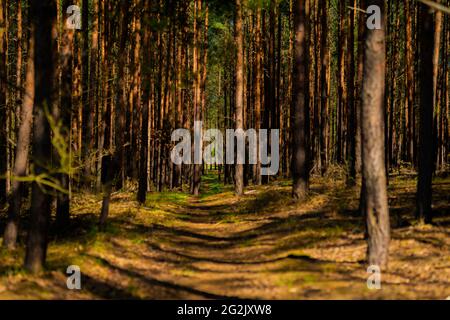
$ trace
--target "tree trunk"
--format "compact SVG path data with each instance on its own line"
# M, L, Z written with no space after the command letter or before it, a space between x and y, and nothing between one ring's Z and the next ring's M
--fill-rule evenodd
M17 50L16 57L17 55L16 66L16 103L21 105L22 101L22 64L22 52L23 54L22 45L23 47L22 35L23 31L22 26L22 1L17 1Z
M141 74L142 70L141 63L141 25L142 21L140 16L135 17L136 23L135 21L134 49L133 58L134 62L132 67L133 71L133 84L131 92L132 103L131 105L132 115L131 131L132 133L130 151L127 156L127 161L129 170L129 174L132 178L134 180L138 179L139 171L139 162L134 155L139 152L139 138L141 114L142 114L141 105L141 81L142 83ZM135 5L137 6L138 10L142 10L143 6L143 1L137 0Z
M95 163L97 156L95 142L95 130L96 132L98 136L99 132L93 128L97 128L97 120L94 126L94 119L98 118L99 102L99 97L98 93L99 83L98 69L99 53L99 0L93 0L92 7L93 7L92 24L90 29L91 33L91 44L89 54L90 59L89 72L88 100L87 102L90 110L89 129L90 130L89 137L88 148L91 148L88 154L89 161L86 163L87 167L85 172L89 174L88 184L89 190L93 186L92 182L95 182Z
M0 110L0 123L5 124L7 120L7 109L6 105L7 103L6 99L7 91L7 67L6 60L7 44L6 39L7 35L6 22L6 0L0 0L0 106L4 106ZM5 176L7 172L6 164L7 164L7 133L4 124L0 130L0 176ZM0 204L6 202L7 196L7 179L0 179Z
M29 39L26 81L26 92L24 95L23 104L21 110L21 121L17 141L14 169L13 170L13 179L11 195L9 200L8 219L4 233L3 246L9 249L14 249L17 239L22 200L21 183L16 177L24 177L26 173L31 134L33 115L34 91L35 90L34 81L35 76L34 71L34 36Z
M345 30L346 20L346 13L345 0L339 1L339 15L338 46L338 61L337 76L338 80L337 117L337 141L336 160L339 164L343 162L345 132L344 127L345 116L344 115L347 106L346 81L345 82L346 74L346 65L345 60L346 40Z
M432 176L434 164L433 163L433 104L434 100L433 83L433 51L429 49L434 47L434 26L433 15L425 4L419 4L420 23L419 28L420 50L420 64L419 68L420 90L420 105L419 110L420 114L419 157L419 173L417 189L417 210L416 215L418 220L422 223L431 223L432 217Z
M202 0L194 0L195 4L194 17L194 34L193 57L193 75L194 79L193 84L194 106L193 104L194 117L194 121L201 121L201 86L200 57L200 18L202 6ZM195 162L192 166L192 180L191 193L194 195L198 195L200 190L201 176L201 168L200 164L195 164ZM194 149L194 156L196 151Z
M142 48L143 58L143 66L142 70L143 72L142 95L142 119L141 140L140 147L139 170L139 175L138 198L139 203L143 204L145 203L148 186L148 140L149 106L151 102L150 87L151 68L150 65L150 54L149 50L150 44L150 31L146 28L143 29L143 44ZM150 9L150 5L145 4L145 12L147 13ZM146 20L144 22L146 27L148 26ZM150 15L146 15L147 19Z
M414 91L415 87L414 78L414 49L412 48L413 38L412 22L414 10L410 10L412 5L409 0L405 0L406 32L405 46L406 54L406 90L405 123L406 128L405 139L405 160L409 162L413 163L414 159L413 153L414 149L414 140L413 129L415 125L414 112L414 98L415 94Z
M321 174L324 175L327 170L327 143L328 121L328 86L327 77L329 60L328 62L328 43L327 39L328 35L328 26L327 11L328 7L327 4L328 0L322 0L320 4L321 12L321 43L320 48L321 74L320 78L321 90L321 99L320 130L320 152Z
M294 50L295 54L294 58L293 75L293 91L292 110L291 114L292 120L292 137L293 141L292 150L293 153L292 158L293 188L292 193L294 198L301 201L305 198L309 188L309 160L308 156L309 150L309 107L306 101L306 95L308 91L307 83L306 79L308 70L307 59L308 50L306 44L308 43L306 29L307 20L304 0L294 0L294 10L293 8L295 37Z
M49 168L51 164L51 143L49 123L47 117L53 104L55 86L54 71L54 59L56 55L56 29L56 0L43 0L38 2L31 2L31 12L32 28L31 33L35 43L35 96L33 146L34 176L49 175ZM49 191L36 180L32 185L31 214L25 260L25 268L34 273L40 272L43 268L46 259L47 243L47 235L50 216L50 200Z
M262 42L261 25L261 21L262 17L261 8L257 8L256 31L256 67L255 100L255 129L258 133L261 128L261 118L262 96L263 66L263 51ZM262 181L261 176L261 165L260 158L258 155L255 173L255 181L257 185L261 185Z
M121 180L123 169L123 156L124 138L123 134L125 127L125 114L126 98L123 90L126 88L125 77L125 67L126 55L124 54L127 42L128 33L129 11L129 6L130 4L128 0L121 0L120 4L121 8L121 19L119 31L120 41L118 53L120 53L118 60L118 70L115 88L115 149L112 158L112 162L108 165L106 177L104 185L104 194L101 213L99 223L101 230L105 227L107 216L108 218L112 189L112 185L115 177Z
M442 26L442 11L436 11L435 16L434 40L433 61L433 104L434 107L438 107L437 106L438 80L439 67L440 55L441 40Z
M357 134L356 125L355 98L355 91L354 74L355 70L354 41L355 10L351 8L348 23L348 48L347 50L348 74L347 78L348 82L348 114L347 151L348 166L347 181L347 186L354 186L356 182L356 132Z
M361 103L362 105L361 96L362 82L363 78L364 58L364 43L365 45L364 37L366 25L366 16L359 12L358 15L358 35L357 72L357 74L355 100L356 132L355 137L355 167L357 174L361 173L362 164L361 153ZM365 0L359 0L360 7L365 7Z
M243 102L244 80L244 49L243 44L244 40L243 29L243 5L242 0L236 0L236 16L235 35L236 57L236 82L235 105L235 130L244 129L243 114L243 109L244 107ZM244 169L243 164L235 163L235 191L237 195L242 195L244 186Z
M69 142L70 134L72 107L72 74L73 52L74 31L70 29L65 29L61 34L61 48L60 57L61 79L61 112L60 116L63 129L61 133L65 135L67 141ZM70 214L70 197L68 193L58 192L57 199L56 224L59 231L63 230L69 222ZM69 192L70 190L70 176L66 173L62 173L60 176L61 187ZM66 17L67 8L72 4L71 0L64 0L62 7L63 16ZM69 143L67 152L71 152Z
M370 265L376 265L382 268L387 267L390 236L389 211L387 197L384 143L384 117L385 63L385 33L384 0L372 0L367 3L381 7L382 29L366 30L365 54L361 120L362 136L362 157L364 188L364 208L366 219L368 242L367 258Z
M94 113L89 100L89 93L90 91L89 84L89 28L88 24L89 18L89 0L83 0L82 3L82 60L81 64L82 74L82 91L81 95L82 111L82 143L81 147L84 167L82 179L83 186L86 190L90 190L92 177L92 163L91 165L92 158L91 154L93 147L93 115ZM93 30L93 36L95 36L95 30Z

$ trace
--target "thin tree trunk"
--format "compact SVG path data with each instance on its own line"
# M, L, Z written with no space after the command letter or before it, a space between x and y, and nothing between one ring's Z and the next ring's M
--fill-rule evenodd
M438 76L440 56L441 39L442 27L442 11L436 11L435 16L434 40L433 61L433 93L434 93L433 105L435 108L437 103L438 85Z
M82 179L83 186L86 190L90 190L92 177L92 163L91 165L92 158L91 154L93 147L93 109L91 109L91 104L89 100L89 94L90 90L89 85L89 31L88 23L89 19L89 0L82 0L82 49L81 58L82 84L81 86L82 90L81 94L82 114L82 126L81 130L82 136L82 143L81 147L84 167ZM96 33L94 29L93 35L94 37ZM94 49L95 43L93 45L92 51Z
M328 43L327 39L328 35L328 26L327 11L328 7L327 4L328 0L322 0L320 4L321 12L321 44L320 48L321 72L320 80L321 88L321 101L320 128L320 152L321 174L324 175L327 170L327 145L328 119L328 84L327 80L328 66L329 63L328 58Z
M70 29L65 29L61 34L61 48L60 57L61 79L61 110L60 115L63 128L62 132L65 136L67 141L70 141L70 132L72 108L72 74L73 52L74 31ZM59 231L63 230L68 224L70 216L70 197L69 193L65 193L59 192L57 196L56 224ZM60 183L62 188L70 193L70 176L66 173L62 173L60 176ZM72 4L71 0L65 0L62 6L64 18L68 7ZM69 143L67 152L71 152Z
M409 162L413 163L414 159L413 153L414 149L414 142L413 129L415 125L414 114L414 91L415 87L414 78L414 63L413 59L414 55L414 49L412 48L413 38L412 30L413 10L410 9L412 5L409 0L405 0L406 32L405 46L406 52L406 90L405 123L406 128L405 139L405 160Z
M255 98L255 128L258 133L261 128L261 116L262 98L263 66L263 51L262 42L261 25L262 15L261 8L257 8L256 31L256 69ZM257 185L261 185L262 181L261 176L261 165L260 158L258 155L255 173L255 181Z
M356 86L355 99L356 132L355 139L355 169L357 174L361 173L362 164L361 153L361 105L362 103L361 98L362 82L363 78L364 58L364 31L366 27L366 16L359 12L358 13L358 50L357 57L358 61ZM365 0L359 0L360 7L365 7Z
M8 249L12 249L16 246L22 202L21 182L14 178L24 177L26 173L31 135L33 115L34 92L35 88L34 83L35 74L34 73L34 36L29 39L26 81L26 89L21 110L21 121L17 141L15 160L13 175L12 192L9 201L8 216L8 220L5 228L3 240L3 246Z
M244 82L244 49L243 45L244 40L243 29L243 4L242 0L236 0L236 11L235 34L235 44L237 49L236 54L236 82L235 105L235 130L244 129L243 112L244 104L243 106ZM244 186L244 171L243 164L235 163L235 191L237 195L242 195Z
M92 24L90 29L91 33L91 44L89 54L90 58L89 73L89 78L88 95L87 93L88 100L87 102L89 106L90 112L89 124L90 128L88 147L92 149L89 151L87 167L84 171L90 175L88 184L89 190L92 183L96 181L94 178L96 155L97 157L97 152L94 153L95 147L94 149L95 139L94 128L97 127L94 123L94 115L98 116L99 97L98 92L99 79L98 72L99 50L99 0L92 0L93 11L92 20Z
M194 115L194 121L201 121L201 83L200 60L200 19L202 4L202 0L195 0L194 21L194 34L193 57L193 75L194 79L193 83L194 89L193 87L194 103L193 107ZM201 176L201 168L200 164L195 164L195 162L192 166L192 182L191 193L194 195L198 195L200 190ZM194 154L197 151L193 150Z
M120 41L118 53L123 53L119 55L118 64L118 71L115 88L115 141L116 143L112 161L109 165L107 169L106 179L104 185L104 194L99 224L101 230L105 227L107 216L108 218L112 189L112 185L115 177L121 179L123 170L123 156L124 138L123 134L125 127L125 113L126 98L124 94L124 89L126 88L125 79L125 67L126 55L124 54L127 42L128 33L129 7L130 4L128 0L121 0L120 4L121 8L121 19L119 31Z
M142 72L143 70L142 97L142 124L140 148L139 169L139 175L138 198L139 203L143 204L145 203L148 186L148 137L149 109L151 101L150 86L151 68L150 63L151 63L149 50L150 44L150 37L149 30L146 28L143 31L143 44L142 48L143 60L143 65ZM147 13L149 10L151 5L147 4L145 6ZM148 14L145 18L149 18ZM144 25L147 27L147 24Z
M337 115L337 141L336 160L338 163L342 163L345 143L344 142L345 137L344 128L344 122L345 118L344 113L347 105L346 84L345 77L346 79L346 71L345 56L346 44L345 29L346 13L345 0L341 0L343 1L339 1L339 15L338 46L338 66L337 70L338 84Z
M22 32L23 34L22 25L22 1L20 0L17 3L17 46L16 77L16 103L20 104L22 97L22 65L22 45L23 47L22 38Z
M419 161L419 173L417 189L417 208L416 215L418 220L422 223L431 223L432 217L432 184L433 162L433 143L431 143L433 136L433 104L434 100L433 83L433 51L429 49L434 47L434 26L433 15L427 6L421 3L419 5L420 23L419 27L420 51L420 65L419 69L420 89L420 110Z
M348 48L347 50L348 74L347 78L348 82L348 114L347 151L348 166L347 181L347 185L352 186L356 184L356 132L357 134L356 125L355 98L355 87L354 78L355 66L354 43L354 35L355 9L350 10L350 15L348 21Z
M293 142L292 149L293 154L292 159L293 187L292 194L295 199L302 200L305 198L309 188L309 138L308 140L309 132L309 108L306 97L308 87L306 79L308 70L307 59L308 50L306 46L308 42L306 29L307 19L304 0L294 0L294 6L293 11L294 19L295 41L294 46L295 54L293 70L293 91L292 110L291 114L292 120L292 138Z
M141 107L141 73L142 69L141 62L141 26L142 22L140 17L135 17L136 21L135 29L134 42L135 43L134 48L133 79L132 96L133 104L131 105L132 111L132 119L131 130L132 134L131 141L131 150L127 157L130 169L130 175L134 181L138 179L139 171L139 161L133 155L139 153L139 144L140 120L142 112ZM140 10L142 10L144 4L140 0L136 0L136 7Z
M0 123L5 124L7 120L7 80L7 66L6 62L7 60L6 56L7 50L7 39L6 16L6 0L0 0L0 107ZM7 132L5 126L0 127L0 176L6 175L7 171L6 165L8 160L7 157ZM7 196L7 179L0 179L0 204L6 202Z

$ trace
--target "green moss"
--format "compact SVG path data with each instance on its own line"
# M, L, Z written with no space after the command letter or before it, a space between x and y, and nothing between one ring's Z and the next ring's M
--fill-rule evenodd
M188 200L189 196L188 194L176 191L163 191L165 192L157 193L149 193L147 196L146 202L146 206L151 207L158 205L170 203L173 204L182 205L186 204L187 200Z
M312 284L316 282L317 282L317 276L312 274L306 274L303 276L303 280L305 284Z
M202 179L202 191L200 197L200 199L202 199L215 195L222 193L224 191L224 187L223 183L218 180L218 176L217 175L212 173L208 173L208 174L203 176Z

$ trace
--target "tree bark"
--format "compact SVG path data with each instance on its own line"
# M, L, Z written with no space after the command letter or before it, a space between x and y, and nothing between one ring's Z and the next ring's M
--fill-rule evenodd
M262 96L263 70L263 49L262 45L261 22L262 17L261 8L257 8L256 31L256 67L255 100L255 129L259 132L261 128L261 118ZM261 165L260 158L258 155L255 173L255 181L257 185L261 185L262 181L261 176Z
M6 12L6 0L0 0L0 106L3 106L0 110L0 123L5 124L7 120L7 102L6 98L7 94L7 67L6 60L7 45ZM5 176L7 172L7 167L6 167L8 159L7 156L7 133L5 127L7 126L3 126L0 130L0 176ZM6 202L7 196L7 179L0 179L0 204Z
M120 39L119 48L118 52L122 54L118 57L118 70L115 88L115 149L112 158L112 162L108 165L104 187L104 194L101 213L99 223L100 229L104 229L108 215L114 177L121 179L123 170L123 156L124 138L123 134L125 127L125 114L126 98L124 94L124 89L126 88L125 77L125 69L126 55L124 54L128 36L129 10L129 6L130 4L128 0L120 0L121 12L121 19L119 31Z
M3 240L3 246L8 249L12 249L16 246L18 232L20 215L21 215L22 195L21 189L22 183L15 178L25 177L26 173L31 135L33 115L34 91L35 91L34 80L35 76L34 71L34 36L29 39L25 94L23 97L23 104L21 110L21 121L17 141L15 160L13 172L13 179L11 195L9 201L8 216L8 220L5 228Z
M235 105L235 130L244 129L243 109L244 105L243 97L244 91L244 49L243 44L244 40L243 29L243 0L236 0L235 46L236 46L236 82ZM244 168L243 164L235 163L235 191L238 196L243 195L244 181Z
M82 91L81 95L82 113L82 145L81 145L84 167L82 179L83 186L86 190L90 190L92 178L92 157L91 153L93 149L93 116L94 112L91 108L91 104L89 100L90 95L89 76L89 28L88 24L89 18L89 0L82 0L82 51L81 55L82 59L81 65L82 77ZM95 36L95 29L92 35Z
M405 118L406 133L405 134L405 160L414 163L414 133L413 135L415 125L414 112L415 93L414 72L415 69L414 64L414 49L412 48L413 38L412 22L413 18L414 10L410 10L412 5L409 0L405 0L406 32L405 46L406 54L406 95Z
M60 117L63 129L62 131L68 142L70 137L72 106L72 76L73 52L74 30L64 28L64 30L61 34L60 57L61 81L61 91L60 104L61 106ZM56 224L60 232L67 227L70 217L70 197L68 193L59 192L57 196ZM66 173L62 173L60 176L60 183L62 188L70 192L70 176ZM71 0L64 0L62 7L64 18L68 7L72 4ZM71 152L69 143L67 152Z
M355 10L351 8L348 23L348 52L347 50L348 74L347 78L348 84L348 114L347 151L348 166L347 181L347 186L354 186L356 183L356 135L357 131L356 128L355 95L355 84L354 79L355 67L354 40Z
M431 223L432 217L432 176L434 164L433 161L433 111L434 107L433 76L433 51L429 49L434 47L434 25L433 14L429 11L430 9L423 3L419 4L420 23L419 28L420 50L420 64L419 68L420 90L420 105L419 110L420 114L419 131L419 172L417 190L417 206L416 217L422 223Z
M151 102L150 87L151 68L150 65L150 54L149 50L150 44L150 32L147 27L143 31L143 44L142 48L143 58L143 66L142 70L143 72L142 95L142 124L140 148L139 169L139 175L138 198L139 203L143 204L145 203L148 185L148 140L149 106ZM149 18L150 5L145 4L145 9L146 17Z
M308 70L307 59L307 54L308 50L306 44L308 43L306 29L307 19L304 0L294 0L294 6L293 10L294 20L295 39L294 46L293 87L292 112L291 111L292 121L292 138L293 142L292 149L293 154L292 159L293 187L292 194L295 199L302 200L305 198L309 188L309 159L308 155L309 151L309 107L306 101L306 95L308 91L307 83L306 79Z
M321 12L321 43L320 48L321 74L320 78L321 90L321 99L320 130L320 152L321 174L324 175L327 170L327 164L328 160L327 155L327 147L328 125L328 87L327 76L329 64L328 57L328 26L327 11L328 7L327 4L328 0L322 0L320 4Z
M193 59L193 78L194 76L193 87L194 102L193 106L194 116L194 121L201 121L201 86L200 57L200 20L199 18L201 14L202 4L202 0L194 0L194 30ZM195 162L192 166L192 180L191 193L194 195L198 195L200 191L201 175L201 168L200 164L195 164Z
M390 234L389 213L387 195L384 143L384 114L385 68L386 59L385 46L385 33L384 0L372 0L366 2L370 5L378 5L381 9L382 29L366 30L365 54L361 120L362 136L362 151L364 190L364 207L368 238L367 260L370 265L376 265L382 268L387 268Z
M31 2L32 37L34 37L35 45L35 96L33 144L34 176L43 175L48 177L51 164L51 143L49 123L47 117L53 104L55 86L54 71L54 59L57 48L55 35L56 11L56 0L43 0ZM44 186L35 181L32 186L31 207L31 214L25 260L25 268L31 272L36 273L42 271L45 262L47 249L47 235L50 217L50 195Z

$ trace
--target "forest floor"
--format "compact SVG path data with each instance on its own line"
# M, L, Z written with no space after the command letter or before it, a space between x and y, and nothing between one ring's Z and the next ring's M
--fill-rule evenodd
M405 173L392 176L389 189L392 231L389 271L382 274L382 286L380 290L368 290L366 282L369 275L366 271L365 257L364 222L358 211L359 188L346 189L342 178L313 178L310 197L300 204L290 200L290 181L278 181L268 186L248 187L244 196L237 198L230 187L224 187L214 175L203 176L203 196L195 197L179 192L150 193L145 206L139 206L132 192L116 193L113 197L109 222L106 232L98 232L96 224L101 205L101 198L90 195L76 195L72 204L72 221L68 236L52 239L49 245L47 271L39 276L31 276L21 269L24 253L22 244L14 253L0 252L0 299L204 299L227 298L262 299L446 299L450 294L450 179L439 178L434 181L434 224L424 226L414 225L414 207L415 177ZM82 290L67 290L65 269L70 265L80 265L82 276Z

